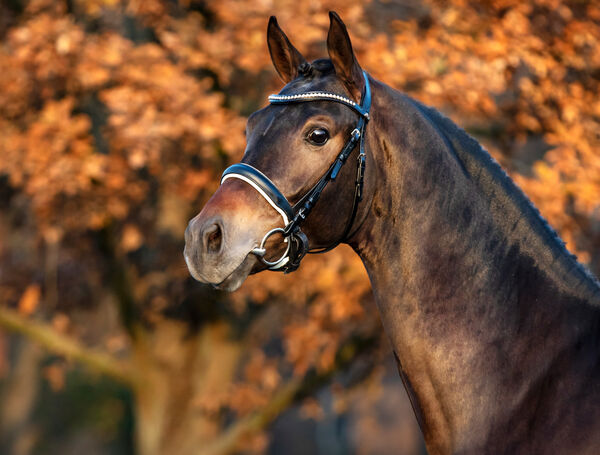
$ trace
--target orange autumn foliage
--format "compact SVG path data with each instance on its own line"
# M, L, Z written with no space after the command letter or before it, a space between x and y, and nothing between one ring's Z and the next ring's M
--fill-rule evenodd
M266 19L274 13L296 46L309 58L324 57L329 8L337 11L346 22L361 65L376 78L444 112L474 135L505 167L576 254L596 272L600 270L600 9L599 3L561 0L428 1L315 2L304 0L274 2L166 0L30 0L0 23L0 194L7 194L0 217L0 270L15 271L0 274L0 296L3 305L19 305L26 314L45 306L47 318L60 310L83 322L86 316L76 312L105 304L114 255L126 265L138 317L150 326L163 324L169 309L178 308L191 291L202 293L189 278L181 254L185 226L214 192L224 166L239 160L245 147L244 126L247 115L265 104L266 96L282 87L270 63L265 41ZM211 414L226 406L243 415L261 406L287 373L298 376L313 368L322 372L333 365L338 348L352 335L377 333L378 317L370 299L370 286L359 259L346 248L323 256L310 258L291 277L267 272L250 278L236 294L224 297L205 297L195 305L217 305L218 298L224 299L230 320L248 313L250 307L264 307L261 319L245 328L241 336L249 353L241 374L222 395L193 397L199 408ZM124 334L122 328L99 334L82 323L76 334L101 346ZM268 356L261 351L271 337L281 340L281 350ZM110 255L99 245L106 235L114 236ZM54 303L47 305L52 292L51 274L58 275ZM58 245L56 256L47 256L51 245ZM119 341L120 350L132 342Z

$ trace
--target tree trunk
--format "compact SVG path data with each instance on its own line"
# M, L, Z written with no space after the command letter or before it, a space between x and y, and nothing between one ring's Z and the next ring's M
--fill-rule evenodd
M134 362L141 378L136 393L137 446L139 455L156 455L171 453L183 455L196 453L218 434L219 423L216 417L208 415L201 410L197 398L222 396L232 382L241 352L241 345L230 338L228 324L218 322L204 327L196 333L186 333L188 329L185 324L163 319L152 332L139 337L134 346Z

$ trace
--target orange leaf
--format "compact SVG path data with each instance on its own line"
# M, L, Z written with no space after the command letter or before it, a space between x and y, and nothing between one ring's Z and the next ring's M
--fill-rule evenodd
M31 315L35 310L40 301L41 291L39 285L35 284L30 284L26 289L20 299L18 304L18 308L21 313L25 315Z

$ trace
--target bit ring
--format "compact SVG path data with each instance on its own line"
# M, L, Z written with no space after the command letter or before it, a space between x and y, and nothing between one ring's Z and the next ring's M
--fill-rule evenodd
M285 243L287 243L286 249L282 256L276 261L269 261L264 258L266 252L265 245L268 238L276 233L280 233L284 235L284 228L274 228L265 234L263 238L259 247L252 250L251 253L255 254L264 264L270 267L276 266L278 265L287 258L291 247L291 243L285 237Z

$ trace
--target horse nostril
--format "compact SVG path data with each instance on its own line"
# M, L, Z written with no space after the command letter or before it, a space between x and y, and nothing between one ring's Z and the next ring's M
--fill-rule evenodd
M220 226L217 224L213 224L206 229L204 233L205 244L207 249L207 253L217 253L220 251L222 244L222 232Z

